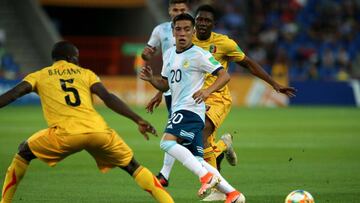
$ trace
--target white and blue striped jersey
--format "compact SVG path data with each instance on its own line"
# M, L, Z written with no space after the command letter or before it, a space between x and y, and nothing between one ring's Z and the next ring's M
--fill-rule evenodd
M147 46L155 47L157 51L161 46L161 51L163 55L169 48L176 46L175 45L175 39L173 35L172 28L171 26L172 22L167 22L160 24L154 28L154 29L147 44L149 45ZM170 91L168 91L163 94L165 95L170 95Z
M172 32L171 22L167 22L160 24L154 28L154 29L147 44L152 47L154 47L158 50L161 46L161 52L164 53L170 48L175 46L175 39Z
M197 46L193 45L191 47L180 53L176 51L176 47L168 49L163 55L163 59L162 76L167 79L172 97L172 101L171 108L173 113L180 110L187 110L198 114L205 122L205 103L197 104L192 97L194 93L201 89L203 85L205 73L209 73L216 74L223 66L213 57L211 53Z

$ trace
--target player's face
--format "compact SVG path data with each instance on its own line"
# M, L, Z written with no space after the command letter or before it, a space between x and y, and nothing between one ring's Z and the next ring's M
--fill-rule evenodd
M195 25L197 37L201 39L206 39L209 37L210 37L211 32L214 27L214 17L212 13L211 12L201 11L199 11L195 19Z
M194 28L190 20L180 20L178 22L177 20L174 26L173 32L176 42L176 47L177 51L181 51L191 46L192 44L192 36L194 32Z
M70 56L68 60L70 62L74 64L79 65L79 53L78 49L73 50L76 52L72 55L74 56Z
M183 13L188 12L189 8L188 7L185 3L178 3L174 4L171 4L169 7L169 14L171 18L172 19L178 15Z

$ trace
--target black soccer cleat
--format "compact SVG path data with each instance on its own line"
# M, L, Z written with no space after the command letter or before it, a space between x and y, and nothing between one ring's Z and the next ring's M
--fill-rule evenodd
M156 176L158 180L163 187L168 187L169 183L169 181L159 172L160 173Z

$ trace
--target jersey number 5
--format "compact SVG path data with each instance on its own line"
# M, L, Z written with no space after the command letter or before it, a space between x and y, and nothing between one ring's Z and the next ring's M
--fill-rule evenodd
M60 82L62 90L66 92L70 92L74 95L75 101L73 102L71 101L70 96L71 95L66 95L65 98L66 104L75 107L80 105L81 103L80 97L77 89L76 89L72 87L68 87L67 88L66 83L68 83L72 84L74 81L74 79L70 79L64 80L66 79L60 79Z

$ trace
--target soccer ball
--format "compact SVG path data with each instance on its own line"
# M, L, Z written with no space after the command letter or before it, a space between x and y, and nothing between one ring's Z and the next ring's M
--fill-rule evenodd
M293 191L286 197L285 202L286 203L315 203L314 199L310 193L306 191L302 190L297 190Z

